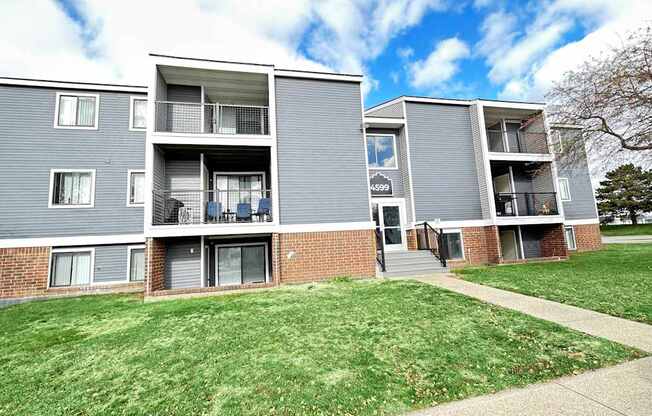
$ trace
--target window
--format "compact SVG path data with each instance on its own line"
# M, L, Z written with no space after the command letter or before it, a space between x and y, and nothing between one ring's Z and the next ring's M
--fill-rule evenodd
M216 246L217 264L216 269L217 281L217 285L223 286L256 283L263 283L266 281L267 271L266 256L267 248L267 244L249 244L251 245L231 246Z
M396 169L397 167L395 144L395 136L391 135L367 135L367 149L368 167L378 169Z
M94 259L94 249L69 250L53 250L51 258L50 271L50 287L60 287L86 285L91 283Z
M552 130L551 135L551 141L553 153L560 154L563 152L563 145L561 131L557 130Z
M565 237L568 249L571 250L576 250L576 242L575 238L574 229L572 226L565 226L564 229Z
M57 93L56 111L55 120L55 127L60 128L70 128L97 129L99 95L79 94L69 94Z
M75 169L67 170L61 170L53 169L51 172L49 207L88 208L94 206L94 194L95 170L79 170Z
M450 230L450 231L445 230L442 236L444 245L446 246L448 253L448 259L463 259L464 257L462 238L461 232L459 231Z
M131 207L135 207L142 206L144 203L145 175L144 171L136 171L128 170L128 193L127 206Z
M127 271L128 273L128 281L144 281L145 261L145 247L141 245L142 246L129 246L128 249Z
M562 202L563 201L571 201L571 197L569 181L568 178L558 178L559 190Z
M130 99L131 104L130 107L130 130L142 130L146 129L147 102L147 99L142 97L132 96Z
M219 192L219 200L222 204L224 209L231 212L236 212L238 203L249 203L254 211L257 209L260 199L269 196L265 189L265 174L256 172L249 173L245 172L234 172L228 173L216 172L214 176L214 189Z

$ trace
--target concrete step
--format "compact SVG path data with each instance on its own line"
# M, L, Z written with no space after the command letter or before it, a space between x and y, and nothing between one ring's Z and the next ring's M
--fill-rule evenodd
M403 259L405 258L395 259L386 259L386 264L391 265L399 266L403 265L422 264L426 265L430 264L435 265L440 265L440 260L435 257L431 255L430 256L421 258L411 258Z
M436 267L432 267L430 268L424 268L402 269L395 269L393 270L389 269L385 272L380 274L384 277L405 277L412 276L429 274L438 273L445 273L449 271L448 268Z

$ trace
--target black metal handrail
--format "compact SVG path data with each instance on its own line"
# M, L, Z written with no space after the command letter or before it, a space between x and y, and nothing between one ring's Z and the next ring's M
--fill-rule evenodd
M534 193L522 192L520 193L499 193L495 195L496 212L498 216L536 216L559 215L556 196L556 192L542 192Z
M385 254L383 240L383 234L380 229L376 228L375 230L376 240L376 259L380 267L382 272L386 272L386 267Z
M421 229L417 228L417 249L430 251L440 262L442 267L447 267L447 260L449 256L447 246L444 242L443 237L443 231L440 229L439 231L435 229L426 222L415 225L418 227L422 227Z

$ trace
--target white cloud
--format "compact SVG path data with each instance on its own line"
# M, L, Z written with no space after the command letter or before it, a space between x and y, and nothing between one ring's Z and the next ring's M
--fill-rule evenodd
M414 52L413 48L407 47L397 48L397 55L402 59L408 59L413 56Z
M83 26L67 16L53 0L37 0L33 1L5 0L0 5L0 49L4 52L0 64L0 75L103 82L146 83L148 79L147 52L155 52L175 55L239 61L272 63L282 67L361 73L367 74L366 91L378 84L368 73L366 63L379 55L393 37L419 22L428 11L443 9L442 0L358 0L349 2L340 0L292 0L244 1L240 0L140 1L115 0L108 5L104 0L78 0L73 3L84 21Z
M456 37L441 40L425 60L411 63L408 68L410 75L410 83L413 87L420 88L435 88L448 81L458 72L459 67L458 61L470 55L470 50L467 44Z

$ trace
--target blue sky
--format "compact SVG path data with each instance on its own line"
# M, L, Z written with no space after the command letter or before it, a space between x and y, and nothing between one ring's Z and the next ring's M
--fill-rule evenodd
M364 74L365 105L370 106L402 94L459 98L491 98L541 101L551 83L592 55L603 53L630 29L644 24L652 15L652 1L644 0L300 0L160 0L156 1L106 0L5 0L0 5L0 47L3 51L0 75L81 81L144 84L148 82L147 52L186 56L274 64L279 67Z

